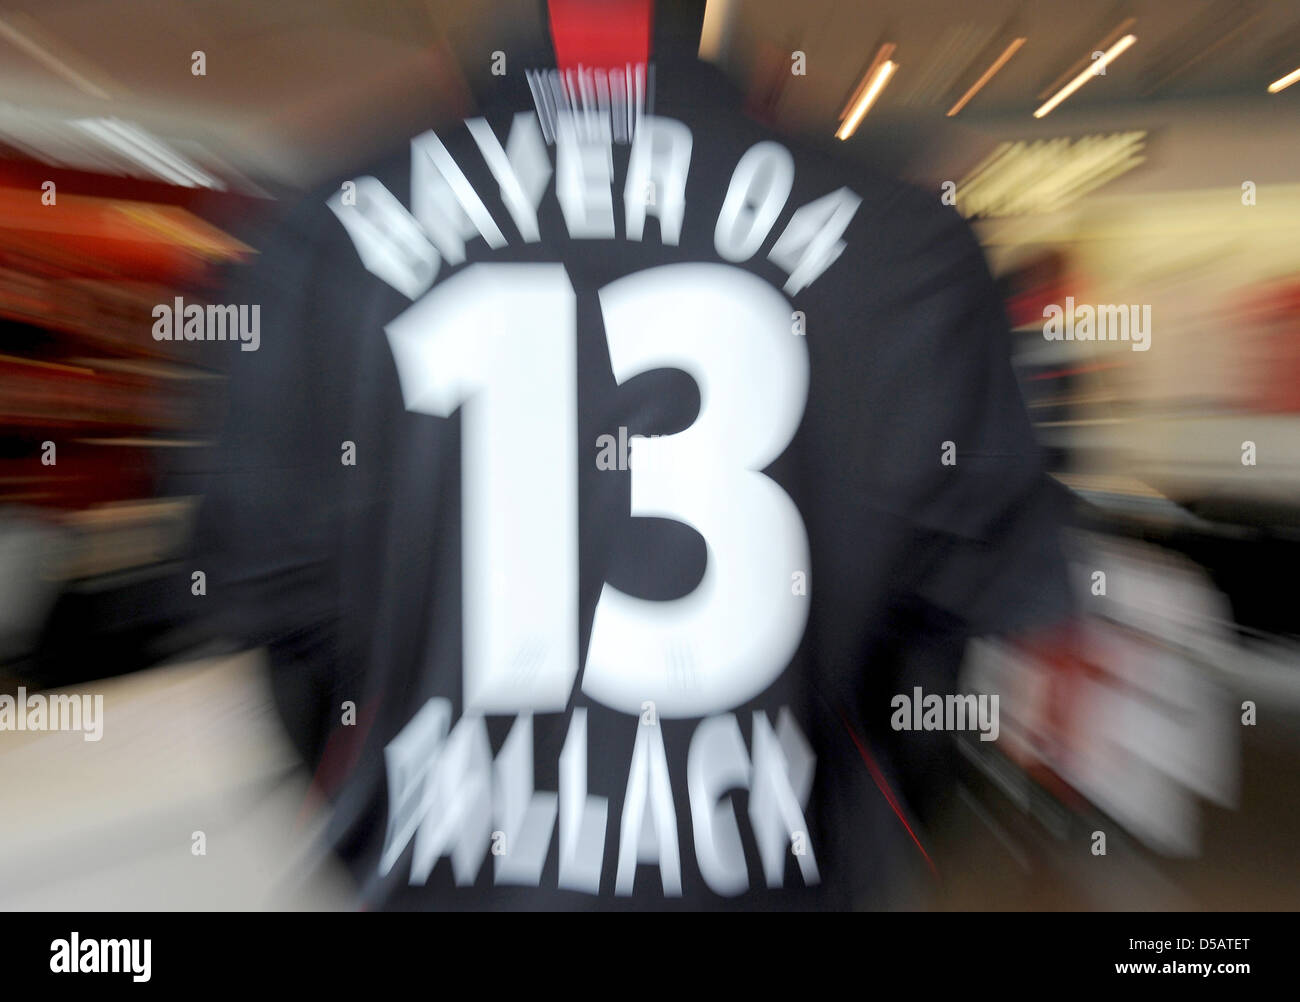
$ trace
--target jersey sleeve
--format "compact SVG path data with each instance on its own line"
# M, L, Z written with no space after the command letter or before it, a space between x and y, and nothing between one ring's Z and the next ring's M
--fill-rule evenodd
M196 526L198 561L207 571L208 632L243 648L267 648L273 691L289 734L309 763L318 755L339 668L338 540L341 533L340 446L334 413L345 403L329 389L338 379L336 355L319 322L318 291L331 278L322 257L310 204L305 204L267 225L256 260L224 293L234 301L260 309L260 343L256 351L236 352L230 360L222 415L214 417L216 436L209 475Z
M954 211L937 206L935 199L919 210L906 204L908 222L898 246L897 277L883 293L884 336L897 340L898 364L888 373L891 425L883 455L891 468L882 475L897 488L888 501L907 523L913 538L898 573L909 595L955 618L971 634L1007 632L1048 625L1069 613L1070 597L1059 535L1066 505L1066 490L1048 476L1011 363L1009 322L971 227Z

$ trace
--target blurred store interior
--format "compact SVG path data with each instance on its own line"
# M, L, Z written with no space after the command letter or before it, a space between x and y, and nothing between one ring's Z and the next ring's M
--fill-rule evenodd
M966 665L971 685L1020 694L995 746L964 742L960 807L933 836L944 879L921 906L947 908L1293 908L1300 900L1300 618L1295 612L1300 512L1300 84L1275 86L1300 68L1300 6L1289 0L1080 0L1074 3L932 0L713 0L700 49L744 90L751 114L953 199L974 226L1005 297L1024 394L1057 478L1073 492L1077 518L1069 540L1081 607L1073 630L1033 645L979 644ZM414 134L471 113L495 51L524 52L544 42L542 7L536 0L194 0L3 0L0 20L0 691L103 681L102 691L143 722L89 770L78 734L23 735L0 753L0 908L127 907L348 907L344 886L291 890L315 797L277 735L255 661L199 646L174 587L193 529L207 413L222 391L225 344L200 344L182 355L148 334L152 304L211 295L256 258L258 226L283 202ZM1044 306L1077 302L1150 307L1149 343L1045 339ZM239 854L194 878L185 842L164 837L182 799L239 835ZM893 67L867 112L847 128L845 113L887 60ZM1104 825L1113 838L1100 872L1076 835ZM44 873L82 874L76 894ZM50 181L62 211L50 214L40 199ZM147 726L166 702L168 727Z

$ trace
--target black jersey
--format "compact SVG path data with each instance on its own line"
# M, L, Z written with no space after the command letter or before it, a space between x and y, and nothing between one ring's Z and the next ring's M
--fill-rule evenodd
M926 872L923 802L942 763L930 736L891 730L891 699L914 686L951 693L964 637L1051 621L1067 602L1050 492L1010 364L1007 323L972 232L942 199L771 132L743 115L722 75L700 63L660 64L648 75L636 68L576 80L540 70L510 78L484 115L414 137L392 160L334 183L298 206L264 252L246 299L261 306L261 347L234 358L224 468L209 497L205 524L219 536L208 595L243 641L269 646L284 718L333 801L332 845L350 863L367 908L836 907L889 904L896 877Z

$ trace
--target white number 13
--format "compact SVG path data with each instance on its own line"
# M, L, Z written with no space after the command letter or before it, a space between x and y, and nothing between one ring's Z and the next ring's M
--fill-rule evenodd
M647 700L665 717L703 716L735 707L759 694L783 672L804 633L808 598L791 594L792 574L810 570L804 522L789 495L760 471L784 451L801 421L808 388L808 360L803 338L791 334L789 304L774 288L740 268L714 264L675 264L645 270L609 284L599 294L614 374L619 383L654 368L679 368L697 380L702 404L696 422L680 433L636 441L631 476L631 515L670 518L692 526L706 542L707 562L702 582L691 594L669 601L640 600L605 584L596 609L582 685L585 694L613 709L637 715ZM566 707L577 672L578 537L575 296L566 272L559 264L480 264L470 266L429 293L386 327L407 409L444 417L462 408L464 711L481 713L556 712Z

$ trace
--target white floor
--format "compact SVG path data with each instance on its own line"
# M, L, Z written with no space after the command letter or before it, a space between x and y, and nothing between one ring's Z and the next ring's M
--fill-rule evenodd
M76 687L66 691L103 695L103 736L98 742L86 741L83 733L0 730L0 910L178 909L182 910L349 909L350 889L346 875L333 863L306 881L307 855L323 813L307 802L309 780L280 730L259 654L252 653L160 668ZM194 853L196 831L204 833L206 854Z

